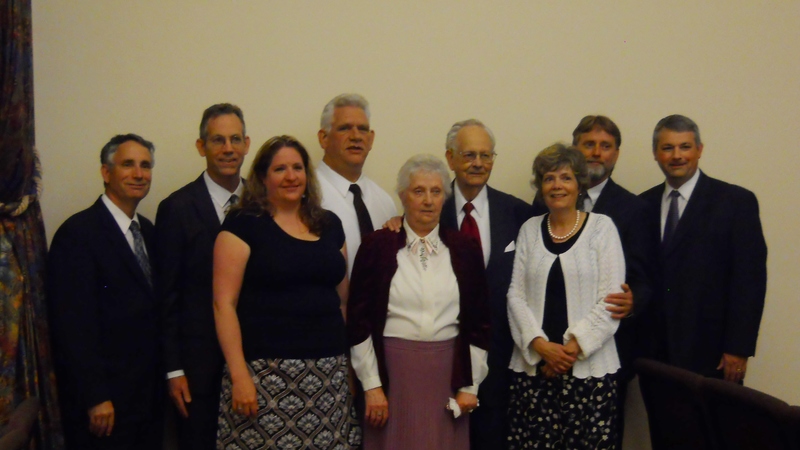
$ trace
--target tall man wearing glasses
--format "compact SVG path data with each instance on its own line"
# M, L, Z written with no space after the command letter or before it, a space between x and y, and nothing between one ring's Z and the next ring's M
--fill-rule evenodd
M458 229L480 241L490 290L491 324L492 339L488 355L489 374L480 386L478 394L480 406L471 413L470 426L471 448L493 450L506 448L506 428L510 378L508 368L513 346L506 309L506 297L510 282L515 252L515 242L520 226L532 216L532 207L519 199L487 186L496 155L494 134L479 120L469 119L454 124L447 134L445 155L450 168L455 174L453 194L444 204L441 219L442 226Z
M365 98L357 94L341 94L327 103L322 112L318 134L319 143L324 150L324 156L316 171L322 194L322 206L336 214L342 222L346 238L348 265L348 276L352 271L352 266L363 236L379 228L396 214L396 207L391 197L374 182L362 173L366 159L372 147L375 134L369 123L370 115L369 104Z
M169 394L180 415L178 422L178 441L181 449L211 450L215 448L221 378L224 361L217 339L212 304L212 280L213 248L217 233L228 209L239 201L243 188L240 170L250 146L241 109L234 105L224 103L211 106L204 111L199 129L200 135L195 144L198 152L206 160L206 170L194 181L176 191L160 203L157 214L155 240L158 294L164 309L164 355Z

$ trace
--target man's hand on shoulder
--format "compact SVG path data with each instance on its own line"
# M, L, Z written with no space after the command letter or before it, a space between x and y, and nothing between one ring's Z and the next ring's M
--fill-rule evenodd
M385 223L383 224L382 228L386 228L398 234L402 228L403 222L403 216L395 216L390 219Z

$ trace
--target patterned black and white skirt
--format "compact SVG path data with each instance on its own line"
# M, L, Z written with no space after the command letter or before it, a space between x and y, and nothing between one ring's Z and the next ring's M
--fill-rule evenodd
M577 378L569 374L548 378L539 373L535 376L514 372L510 388L509 427L508 448L512 450L519 449L615 449L619 431L617 404L617 386L616 377L612 374L601 377Z
M248 367L255 383L259 408L257 417L251 419L232 411L232 384L227 365L223 377L218 424L217 450L264 449L330 449L343 450L357 447L361 441L361 429L356 418L347 378L347 357L342 355L317 359L261 359L249 362Z

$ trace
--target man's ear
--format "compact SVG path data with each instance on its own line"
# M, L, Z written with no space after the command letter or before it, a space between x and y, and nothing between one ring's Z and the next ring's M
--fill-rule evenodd
M454 158L452 149L448 149L445 153L445 156L449 166L450 170L454 170L454 165L453 158Z
M205 158L206 154L205 147L205 142L202 138L198 138L196 141L196 147L200 156Z
M324 129L320 129L317 134L319 143L322 148L325 149L327 148L328 138L328 134Z

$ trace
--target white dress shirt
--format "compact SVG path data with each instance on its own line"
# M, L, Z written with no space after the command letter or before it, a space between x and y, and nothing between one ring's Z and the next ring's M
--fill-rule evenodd
M125 212L124 212L104 193L101 197L103 202L115 220L134 254L135 254L135 247L133 234L130 230L130 225L134 221L141 226L139 223L137 214L134 211L133 219L129 218ZM145 245L144 251L147 255L147 250Z
M203 175L205 183L210 195L220 223L222 223L225 217L227 209L231 206L230 201L231 195L236 195L240 200L243 189L243 184L240 179L239 184L233 193L218 184L208 175L207 171L204 171Z
M403 225L407 235L407 245L397 252L398 267L390 286L387 318L383 337L393 337L416 341L432 342L453 339L458 335L459 295L459 289L450 259L450 251L439 238L439 225L424 238L428 241L434 252L429 253L423 244L413 245L420 239L404 221ZM371 336L350 350L353 367L365 391L382 386ZM480 384L488 373L487 351L471 345L470 350L473 384L459 390L476 395Z
M672 188L669 183L665 183L665 188L662 196L661 213L661 238L663 239L664 230L666 225L666 221L669 210L669 206L671 201L670 194L673 190L677 190L679 194L678 201L678 220L681 217L697 183L700 174L700 170L697 170L693 176L677 189Z
M361 238L357 215L353 203L354 196L349 190L351 182L333 170L321 160L317 168L316 172L322 196L322 207L335 213L341 221L345 233L348 261L348 278L351 273L354 260L361 242ZM397 216L397 210L394 202L390 196L374 182L363 174L355 183L361 188L363 200L366 206L375 230L379 229L391 218Z
M606 178L603 182L587 190L587 195L584 199L584 203L583 207L585 212L591 212L599 197L603 189L606 185L609 179L610 178Z
M484 266L488 265L491 251L491 234L488 195L488 190L485 184L484 186L472 202L474 208L471 215L476 221L479 230L484 261ZM457 223L459 230L466 215L463 209L463 207L467 202L456 182L454 186L455 196L455 204L457 215Z

